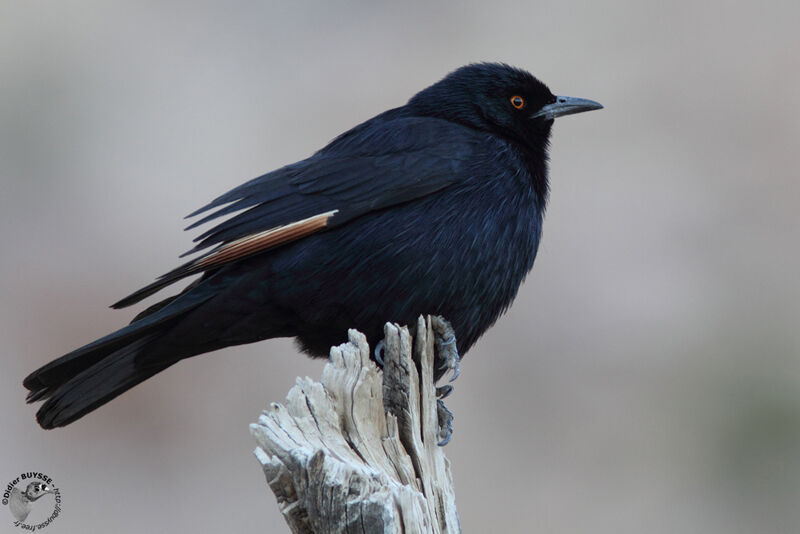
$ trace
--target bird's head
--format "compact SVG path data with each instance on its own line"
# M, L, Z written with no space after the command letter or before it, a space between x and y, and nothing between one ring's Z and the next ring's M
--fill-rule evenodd
M408 105L415 114L442 118L511 138L531 148L542 149L546 146L553 119L557 117L602 108L599 103L585 99L553 95L546 85L527 72L504 64L494 63L478 63L459 68L435 84L421 91L410 100Z
M25 495L30 501L34 501L46 494L49 494L54 492L52 488L48 485L42 482L30 482L24 491Z

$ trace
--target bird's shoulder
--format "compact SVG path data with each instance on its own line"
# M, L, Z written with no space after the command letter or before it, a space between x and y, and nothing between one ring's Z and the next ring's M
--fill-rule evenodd
M406 152L427 152L450 158L462 158L467 156L484 142L488 136L485 132L451 121L436 117L415 115L404 108L396 108L380 114L356 126L336 137L327 145L316 153L315 156L364 157L374 157Z

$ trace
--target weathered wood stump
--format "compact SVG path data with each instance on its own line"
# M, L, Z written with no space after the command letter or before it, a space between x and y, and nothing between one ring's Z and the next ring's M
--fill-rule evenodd
M436 394L433 378L434 338L430 318L420 318L414 340L406 327L390 324L385 325L384 369L380 370L370 358L370 350L365 336L355 330L349 330L349 343L331 349L330 358L323 371L321 383L301 378L288 393L285 405L272 404L250 428L258 444L255 452L286 521L294 533L338 532L357 533L460 533L449 461L440 446Z

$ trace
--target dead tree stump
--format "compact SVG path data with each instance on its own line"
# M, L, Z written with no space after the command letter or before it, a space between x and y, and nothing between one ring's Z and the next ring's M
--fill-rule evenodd
M411 337L407 328L388 323L385 327L384 370L380 370L370 358L370 348L364 335L355 330L349 330L349 343L332 348L320 382L299 378L288 394L285 404L272 404L250 428L258 444L255 453L286 520L293 533L460 533L449 461L439 445L436 393L433 381L434 339L430 318L419 317L415 339Z

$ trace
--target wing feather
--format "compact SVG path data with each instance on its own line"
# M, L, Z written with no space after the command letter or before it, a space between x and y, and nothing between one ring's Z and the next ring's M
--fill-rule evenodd
M181 278L221 267L325 229L341 225L368 212L383 209L432 194L447 187L468 174L470 157L486 142L482 133L441 119L394 116L389 113L377 117L347 132L308 159L289 165L249 181L220 196L188 216L192 217L210 212L186 228L191 229L229 214L242 211L202 233L194 240L197 244L184 255L199 252L216 245L211 251L167 273L151 284L114 304L115 308L128 306L141 300Z

